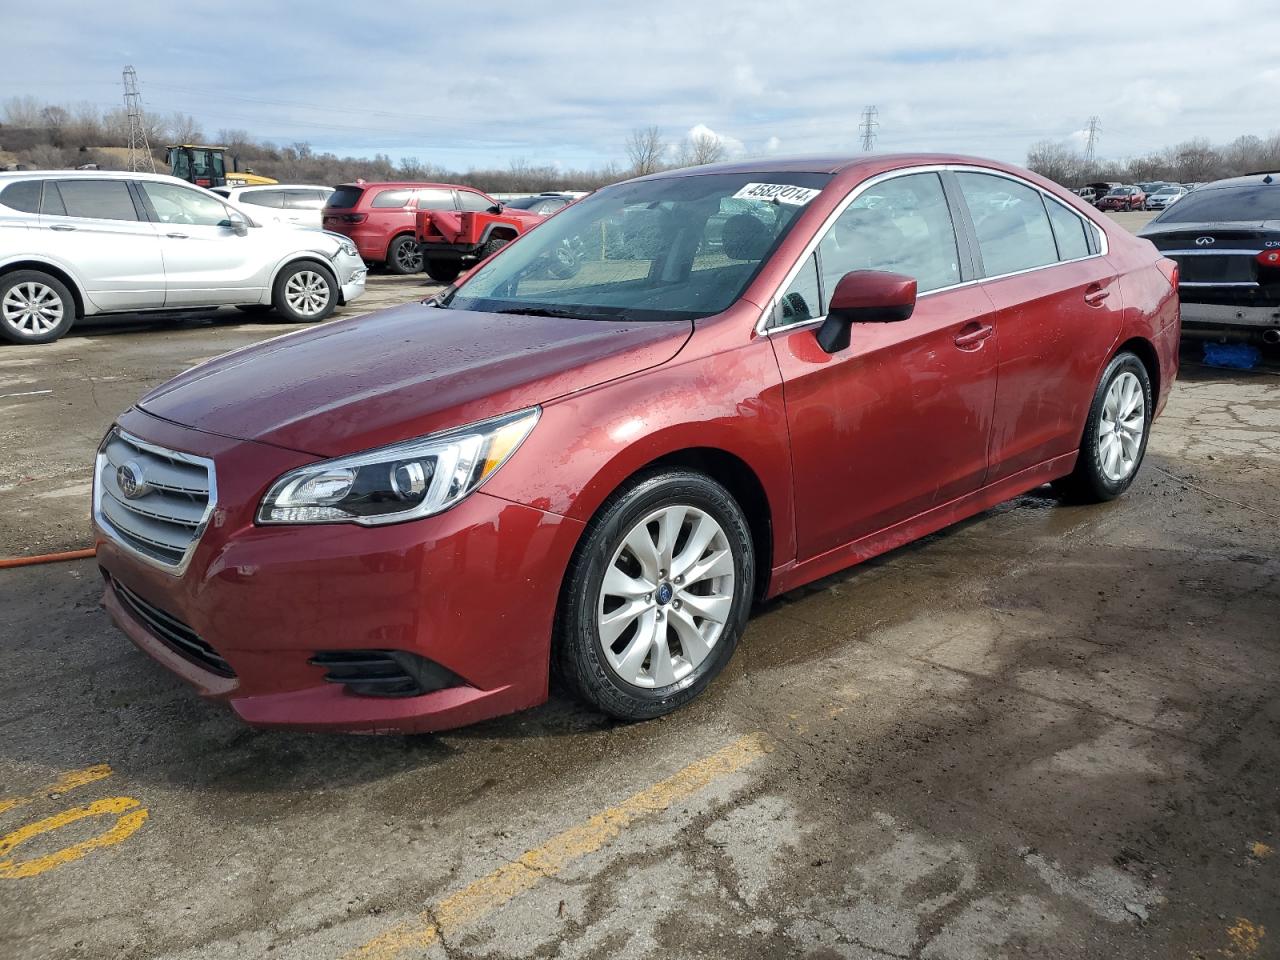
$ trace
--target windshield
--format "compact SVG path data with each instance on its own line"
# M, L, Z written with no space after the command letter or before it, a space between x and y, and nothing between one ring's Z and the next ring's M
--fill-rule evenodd
M1115 187L1109 191L1109 195L1125 195L1130 192L1130 188L1126 187Z
M1280 219L1280 181L1270 184L1259 183L1217 188L1200 188L1187 194L1175 205L1171 206L1153 222L1168 223L1176 222L1253 221Z
M724 311L736 301L809 203L831 179L829 174L776 172L696 175L629 182L606 188L563 210L477 271L441 304L455 309L579 317L593 319L658 320L696 319Z
M1180 188L1168 187L1163 187L1156 191L1156 195L1171 195L1180 192Z
M504 201L506 207L517 209L529 209L544 201L545 198L535 196L533 197L527 197Z

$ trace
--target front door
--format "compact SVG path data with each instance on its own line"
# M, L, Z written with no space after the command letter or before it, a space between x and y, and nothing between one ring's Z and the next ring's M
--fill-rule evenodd
M867 187L834 223L781 301L772 340L782 375L793 457L799 562L874 533L978 489L985 475L996 382L996 353L990 301L976 285L959 285L967 279L947 198L937 172L905 174ZM859 269L887 270L915 277L920 295L913 316L901 322L854 324L849 348L829 356L814 337L828 297L841 275Z

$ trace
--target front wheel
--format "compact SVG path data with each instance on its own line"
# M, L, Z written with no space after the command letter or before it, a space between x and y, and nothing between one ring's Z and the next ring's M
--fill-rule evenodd
M1102 502L1117 498L1133 483L1145 453L1154 409L1150 378L1145 366L1135 354L1124 352L1117 355L1108 365L1097 387L1083 435L1075 469L1070 475L1054 482L1054 489L1067 499L1085 502Z
M649 719L669 713L695 698L727 664L746 624L753 590L755 557L749 527L740 507L726 489L705 475L684 471L664 471L643 476L609 498L589 525L566 575L557 622L555 670L574 694L607 714L623 720Z
M40 271L20 270L0 277L0 338L15 344L42 344L57 340L69 330L75 318L75 306L71 293L64 284L54 277Z
M404 275L420 272L423 268L423 256L414 237L406 234L395 238L389 247L385 265L392 273Z
M336 309L338 296L336 281L328 270L316 263L306 261L286 266L279 274L274 284L272 304L277 314L287 321L300 322L313 322L325 319Z

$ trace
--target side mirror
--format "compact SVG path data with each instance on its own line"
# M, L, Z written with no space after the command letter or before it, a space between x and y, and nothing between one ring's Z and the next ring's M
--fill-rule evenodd
M501 214L504 206L501 202L499 202L488 208L486 212L490 214Z
M914 278L892 272L863 270L846 273L837 284L831 297L826 318L816 334L819 345L829 355L847 348L850 343L850 328L853 323L895 322L906 320L912 315L917 297L917 284Z
M236 236L242 237L247 236L249 229L249 223L245 218L237 213L232 212L226 222L226 224Z

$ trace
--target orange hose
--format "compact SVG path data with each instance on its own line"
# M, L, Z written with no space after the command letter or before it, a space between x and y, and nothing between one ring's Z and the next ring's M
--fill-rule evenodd
M0 558L0 569L74 560L92 557L96 555L96 547L56 553L26 557L10 558Z

